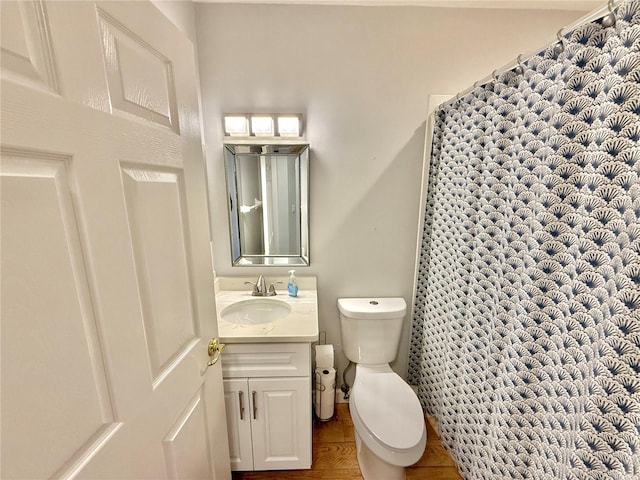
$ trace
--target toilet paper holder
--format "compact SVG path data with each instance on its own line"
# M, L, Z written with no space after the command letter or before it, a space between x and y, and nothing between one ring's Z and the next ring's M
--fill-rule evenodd
M333 418L335 411L335 390L337 382L337 373L335 368L334 349L333 344L326 344L326 332L320 332L320 342L314 346L315 359L314 382L314 409L316 418L321 421L328 421Z
M336 387L337 373L334 368L326 368L320 367L315 370L314 410L316 418L320 421L324 422L329 421L334 417L335 411L335 391Z

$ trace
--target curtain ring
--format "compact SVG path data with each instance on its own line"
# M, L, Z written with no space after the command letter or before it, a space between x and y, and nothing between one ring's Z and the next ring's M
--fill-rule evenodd
M517 64L519 64L515 67L514 72L518 75L522 75L524 72L524 67L522 64L521 60L522 54L519 54L517 58Z
M615 5L614 4L614 0L609 0L607 5L609 12L607 15L602 18L601 23L603 27L607 28L612 26L615 25L616 21L616 17L614 13L614 9Z
M558 30L557 35L558 42L554 45L553 50L556 57L565 50L564 41L564 39L562 35L562 32L564 28L560 28L562 29Z

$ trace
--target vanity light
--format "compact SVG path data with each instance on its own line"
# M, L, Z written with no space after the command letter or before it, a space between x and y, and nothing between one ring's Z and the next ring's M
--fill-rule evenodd
M292 137L296 137L300 136L300 118L297 116L279 116L277 120L278 122L278 131L280 136Z
M269 116L251 116L251 130L254 136L274 136L274 124L273 117Z
M225 116L224 118L225 134L232 136L249 136L249 129L248 120L246 116L239 116Z
M224 131L226 136L241 137L301 137L302 129L302 116L298 114L261 114L236 114L224 115Z

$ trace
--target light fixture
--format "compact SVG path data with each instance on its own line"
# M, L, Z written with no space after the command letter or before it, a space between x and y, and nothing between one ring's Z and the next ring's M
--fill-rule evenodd
M224 132L226 136L241 137L300 137L302 133L302 115L296 114L261 114L232 114L224 115Z
M232 136L249 136L249 131L247 117L238 115L233 115L231 116L224 116L224 126L226 134Z
M300 136L300 116L280 116L277 118L278 126L278 131L280 136L292 137L296 137Z
M253 135L258 136L274 136L274 124L273 117L260 115L261 116L251 116L251 131Z

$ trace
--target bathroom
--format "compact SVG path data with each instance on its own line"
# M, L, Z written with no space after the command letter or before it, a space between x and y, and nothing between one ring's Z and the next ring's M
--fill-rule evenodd
M378 296L399 296L412 303L426 119L429 108L429 95L454 95L514 59L519 54L550 43L560 28L575 21L600 3L590 2L541 2L554 10L475 8L390 7L318 5L239 5L196 4L196 24L212 223L213 264L217 275L253 275L255 267L231 267L222 159L223 130L221 117L228 113L301 113L304 118L304 135L311 148L310 197L311 266L298 269L297 274L318 276L320 327L329 343L340 344L336 302L339 297ZM408 324L395 365L398 372L406 372L409 328ZM274 268L257 273L286 275L288 268ZM478 2L493 7L501 2ZM345 359L340 359L338 366L344 369Z
M503 2L477 0L443 7L444 2L424 2L425 6L416 6L414 2L385 2L385 6L369 5L301 4L154 2L197 46L203 130L208 180L213 265L217 276L284 276L288 268L233 267L231 261L222 154L223 135L222 116L226 113L301 113L304 138L311 148L310 197L310 266L296 268L298 276L317 276L320 330L326 333L326 341L335 345L338 371L347 364L341 352L341 340L336 303L340 297L383 296L403 297L409 306L413 303L420 211L426 120L429 112L443 97L430 100L429 96L452 96L514 59L518 54L549 44L560 30L603 3L596 1L535 1L509 2L506 10ZM394 370L406 376L410 325L407 318Z

